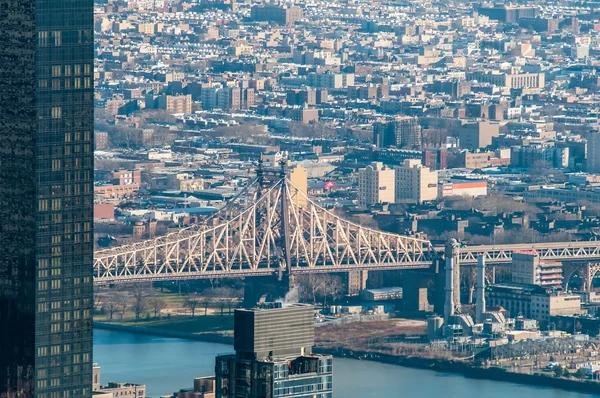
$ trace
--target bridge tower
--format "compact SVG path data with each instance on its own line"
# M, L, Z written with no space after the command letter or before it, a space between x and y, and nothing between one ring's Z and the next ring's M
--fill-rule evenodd
M449 318L453 316L456 312L460 312L460 275L459 252L459 242L455 239L450 239L445 246L445 294L444 317L445 321L448 322Z

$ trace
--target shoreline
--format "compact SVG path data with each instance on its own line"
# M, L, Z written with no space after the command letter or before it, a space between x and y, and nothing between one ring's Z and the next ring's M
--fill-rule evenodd
M367 351L356 351L344 348L322 348L316 347L312 350L316 353L332 355L337 358L346 358L358 360L365 360L405 367L448 373L458 374L467 378L480 379L553 388L592 394L600 394L600 383L573 379L558 378L541 373L527 374L508 372L500 368L479 368L458 360L448 360L413 357L399 356ZM143 334L231 345L234 341L233 336L228 336L217 333L204 333L198 334L137 326L132 326L99 322L94 322L94 328L105 330L109 330Z

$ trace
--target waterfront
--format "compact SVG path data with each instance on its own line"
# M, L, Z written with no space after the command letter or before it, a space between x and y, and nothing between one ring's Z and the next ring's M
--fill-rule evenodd
M232 346L212 343L96 329L94 337L94 361L99 363L102 368L102 382L115 381L123 381L146 384L149 396L154 398L165 394L169 394L181 388L191 387L193 378L214 373L214 355L232 352ZM407 368L367 361L362 361L336 358L334 362L334 386L336 398L369 398L415 396L429 397L442 396L450 398L470 396L476 390L479 398L538 398L542 393L545 398L589 398L595 395L485 380L468 379L459 375Z

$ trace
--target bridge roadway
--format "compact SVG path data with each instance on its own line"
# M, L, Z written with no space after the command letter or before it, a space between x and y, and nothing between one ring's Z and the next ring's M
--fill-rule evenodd
M513 251L535 251L544 259L557 261L600 262L600 242L594 241L584 242L566 242L523 244L497 245L462 246L459 250L459 261L461 266L475 266L479 255L485 255L487 265L507 265L511 263ZM125 267L119 271L100 274L96 273L95 284L127 282L146 280L167 280L213 278L247 277L275 275L287 272L284 262L275 261L271 264L264 263L253 269L201 269L184 266L182 261L177 265L161 264L159 260L155 266L139 265L129 269ZM425 255L422 261L416 261L397 263L331 264L317 264L311 267L306 264L298 264L291 269L293 274L310 273L344 272L362 270L397 270L426 269L431 267L434 258L442 258L444 247L432 247L432 255Z

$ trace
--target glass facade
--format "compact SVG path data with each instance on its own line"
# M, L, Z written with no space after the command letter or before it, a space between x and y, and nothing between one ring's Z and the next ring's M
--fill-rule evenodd
M93 0L0 0L0 181L0 247L0 322L0 397L29 397L54 398L91 396L92 376L92 319L93 281L92 277L93 245L92 237L93 205Z

